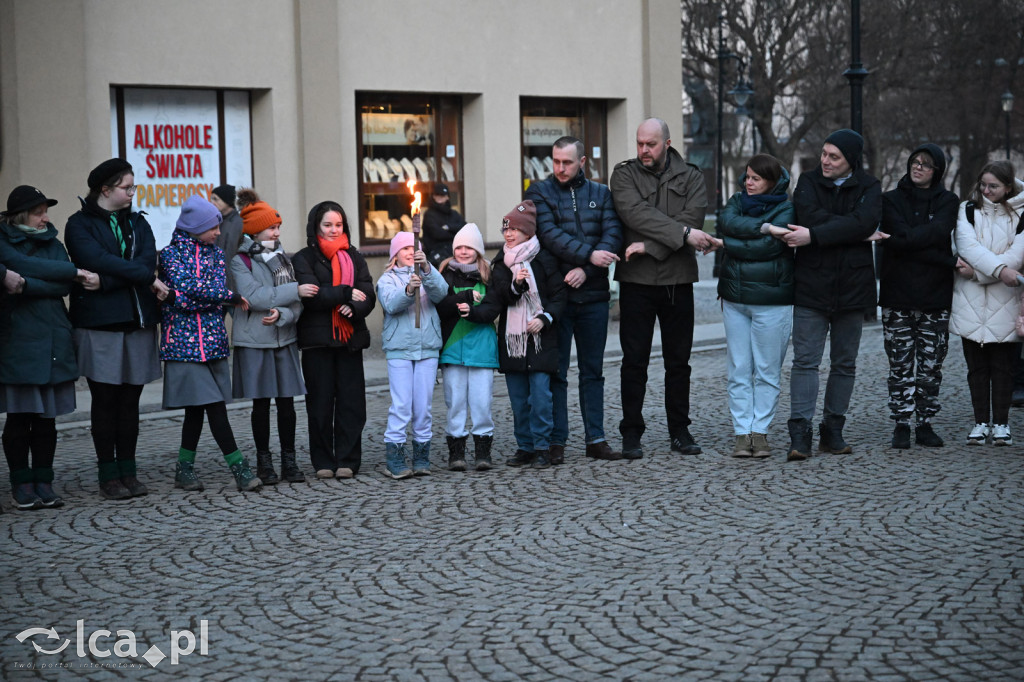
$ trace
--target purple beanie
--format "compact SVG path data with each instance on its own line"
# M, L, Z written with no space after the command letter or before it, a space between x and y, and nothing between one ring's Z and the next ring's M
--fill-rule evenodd
M222 216L220 212L212 203L198 195L191 195L182 206L181 213L176 222L176 228L193 235L199 235L221 224Z
M408 246L414 246L414 237L413 233L405 231L397 233L392 239L390 244L389 255L391 259L394 259L400 250Z

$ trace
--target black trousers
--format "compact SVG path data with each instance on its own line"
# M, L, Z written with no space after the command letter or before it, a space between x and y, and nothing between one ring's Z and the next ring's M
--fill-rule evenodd
M11 474L30 469L30 452L31 454L31 469L51 469L53 465L57 440L57 434L54 418L48 418L32 413L8 413L2 435L3 447Z
M1013 389L1013 369L1016 355L1019 351L1019 344L1015 342L978 344L965 338L962 342L963 352L968 370L968 383L976 423L1001 424L1007 425Z
M302 351L302 366L307 390L306 403L311 464L315 470L348 468L357 474L361 463L361 438L366 419L365 381L362 352L333 348L310 348Z
M664 400L669 434L673 438L689 426L689 401L691 368L689 362L693 339L694 317L693 284L659 285L647 285L623 282L620 286L620 342L623 354L621 369L621 394L623 417L620 423L620 433L640 437L646 429L643 412L655 323L660 325L665 378Z

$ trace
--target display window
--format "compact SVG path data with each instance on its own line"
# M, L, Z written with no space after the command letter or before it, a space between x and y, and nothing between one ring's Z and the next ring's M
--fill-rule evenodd
M606 146L606 104L604 100L522 97L520 101L522 141L522 179L524 192L531 182L546 179L553 171L551 152L553 143L562 136L576 137L583 142L587 159L585 170L587 178L596 182L607 183L607 177L604 153Z
M413 197L407 182L416 181L415 191L421 192L424 208L428 207L434 190L443 182L448 188L451 205L461 213L463 200L461 99L457 97L423 94L361 92L356 95L357 117L360 128L358 154L360 185L360 247L384 244L400 231L412 229L411 205Z
M159 249L169 244L181 206L188 197L197 194L209 200L213 189L222 184L251 187L253 179L250 104L250 92L236 90L112 87L111 92L111 132L113 156L123 158L133 165L136 186L133 207L146 212Z

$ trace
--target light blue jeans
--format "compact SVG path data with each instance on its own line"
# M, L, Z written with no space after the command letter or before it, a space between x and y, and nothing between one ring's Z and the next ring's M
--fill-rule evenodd
M723 301L723 319L727 340L728 362L728 388L729 404L735 435L766 433L778 407L781 385L781 370L787 351L792 325L793 307L783 305L752 305Z

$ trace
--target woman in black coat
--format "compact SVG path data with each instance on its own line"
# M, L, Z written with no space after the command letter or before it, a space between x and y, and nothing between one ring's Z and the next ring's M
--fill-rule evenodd
M370 345L370 337L365 320L377 301L366 261L351 244L349 223L342 207L332 200L316 204L309 213L307 223L307 246L292 258L298 284L316 284L319 288L316 296L302 299L303 311L297 324L298 340L307 392L306 401L311 461L318 478L350 478L358 473L361 463L361 437L366 418L365 385L362 351Z
M64 233L69 254L75 263L99 274L100 289L90 291L79 285L73 286L70 309L80 373L87 378L91 397L91 431L98 464L99 493L103 498L116 500L145 495L148 489L137 479L136 450L139 431L139 405L144 385L162 376L158 352L158 296L165 297L168 289L156 278L156 251L153 231L143 215L130 209L135 190L133 167L126 161L115 158L98 165L88 176L88 192L80 210L70 217Z
M63 299L74 280L93 290L100 284L96 274L75 268L57 236L57 229L49 222L48 209L57 203L33 187L23 185L14 189L9 197L0 227L0 261L25 278L21 292L5 298L0 313L0 412L8 412L2 438L12 486L12 501L19 510L62 506L63 501L53 490L53 465L57 439L55 417L75 411L76 404L74 383L78 376L71 329Z

